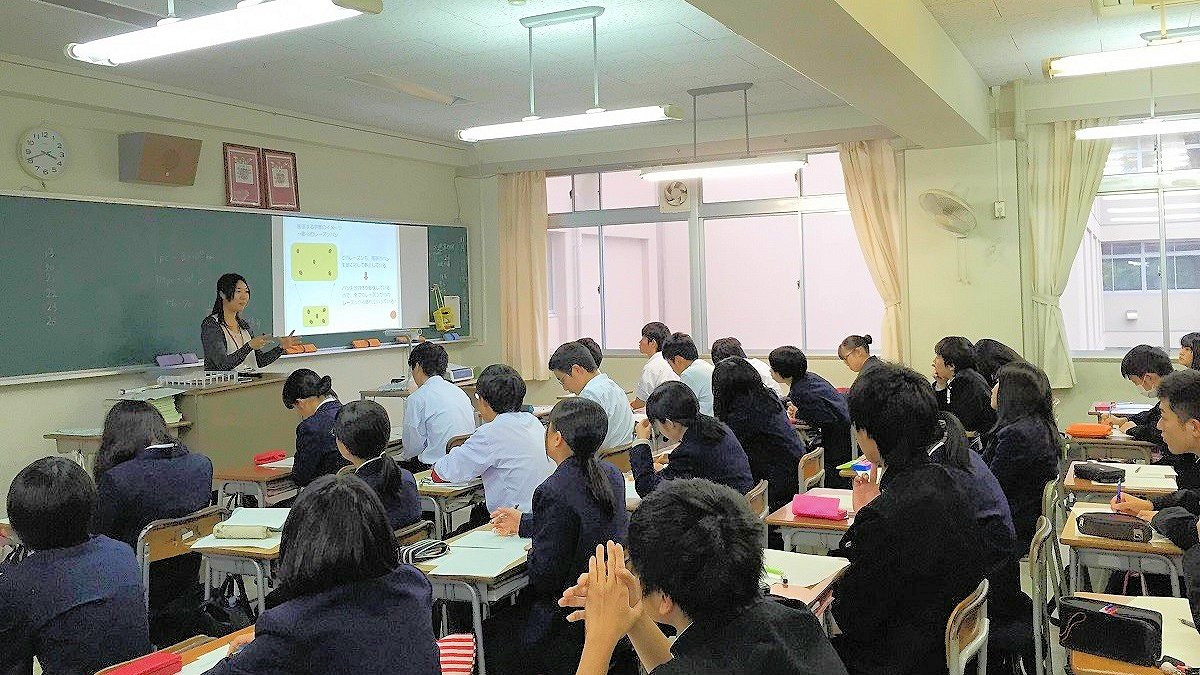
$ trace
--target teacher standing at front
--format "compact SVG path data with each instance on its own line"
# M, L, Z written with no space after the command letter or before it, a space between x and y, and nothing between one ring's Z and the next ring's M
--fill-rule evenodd
M253 337L253 327L241 314L250 300L250 288L244 277L235 273L226 273L219 278L216 285L217 296L211 314L204 319L201 326L201 338L204 355L204 367L206 371L245 371L271 364L281 356L284 348L297 344L300 338L291 336L275 338L263 333ZM272 342L278 343L274 348L263 350Z

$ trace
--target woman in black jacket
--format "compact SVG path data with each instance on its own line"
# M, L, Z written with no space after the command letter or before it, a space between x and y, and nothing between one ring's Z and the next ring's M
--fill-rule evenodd
M935 356L933 362L934 384L939 410L954 413L967 432L980 433L988 431L996 424L996 414L991 404L991 385L976 369L975 347L966 337L950 336L942 339L934 346Z

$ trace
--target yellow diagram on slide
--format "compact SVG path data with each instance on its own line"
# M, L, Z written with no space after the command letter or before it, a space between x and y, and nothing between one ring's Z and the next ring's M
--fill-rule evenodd
M293 281L333 281L337 279L339 263L337 245L330 243L294 243L291 248L291 276Z

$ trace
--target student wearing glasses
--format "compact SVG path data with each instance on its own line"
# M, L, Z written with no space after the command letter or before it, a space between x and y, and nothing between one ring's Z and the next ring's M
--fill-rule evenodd
M604 409L608 422L607 432L601 448L605 449L627 445L630 441L633 429L633 415L626 393L610 377L599 371L591 352L586 346L578 342L569 342L559 346L551 356L548 367L566 391L594 401Z

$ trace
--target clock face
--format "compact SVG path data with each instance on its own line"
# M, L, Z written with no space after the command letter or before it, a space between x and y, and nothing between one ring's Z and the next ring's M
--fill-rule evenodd
M36 178L44 180L58 177L64 174L67 151L63 138L58 132L47 129L33 129L23 134L18 147L18 160L25 171Z

